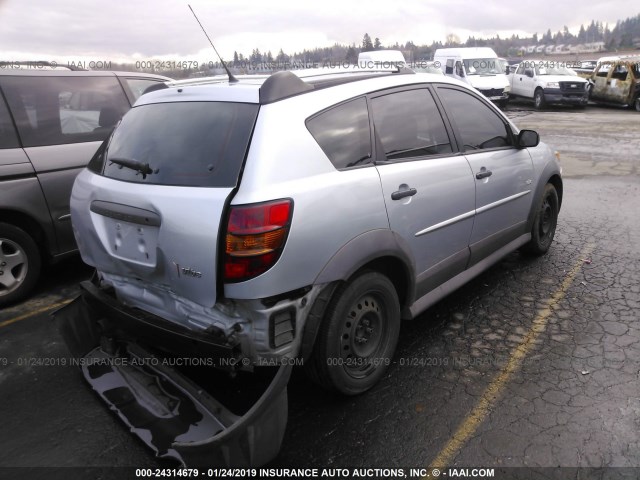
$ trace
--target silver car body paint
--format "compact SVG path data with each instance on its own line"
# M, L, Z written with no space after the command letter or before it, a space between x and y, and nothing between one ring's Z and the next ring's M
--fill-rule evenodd
M134 184L113 180L85 170L78 176L70 202L76 236L84 261L97 267L104 282L113 286L118 299L128 306L140 308L200 332L213 326L223 331L228 338L239 338L244 354L254 359L298 355L301 335L296 335L294 342L279 350L269 346L268 319L273 312L294 309L298 332L302 332L310 307L323 285L313 282L341 248L368 232L393 230L410 250L415 263L412 267L419 281L433 277L438 281L417 295L411 314L415 315L432 303L419 299L444 282L463 273L475 253L469 245L478 244L478 256L494 234L502 232L505 240L497 245L516 248L526 240L527 221L541 186L547 181L542 172L560 173L550 149L542 144L529 150L515 148L476 153L454 154L423 162L402 162L337 171L306 128L304 120L323 109L371 92L420 83L452 84L471 91L463 83L440 76L418 74L373 78L322 89L261 106L238 188L198 188ZM270 270L248 281L218 285L219 235L224 229L226 203L241 205L290 198L294 205L290 230L282 255ZM258 103L261 78L255 78L239 84L183 85L147 94L135 104L198 101ZM111 202L157 213L161 219L160 227L141 227L91 212L91 204L95 202ZM282 298L268 308L258 300L305 288L309 289L304 302ZM402 183L418 189L419 195L392 202L390 196ZM483 166L495 172L491 178L476 180L475 175ZM129 238L129 247L118 251L115 246ZM517 128L506 119L516 135Z

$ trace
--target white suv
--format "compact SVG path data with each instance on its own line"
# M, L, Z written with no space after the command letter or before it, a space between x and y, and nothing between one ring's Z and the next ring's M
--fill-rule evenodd
M292 359L302 359L313 378L322 385L346 394L361 394L379 381L394 355L401 319L411 319L518 247L539 255L551 246L562 196L560 169L552 152L533 131L519 131L480 93L456 80L405 70L280 72L268 77L246 77L237 82L217 79L182 82L142 97L76 180L71 202L74 229L83 260L98 269L94 281L83 284L83 296L59 314L69 345L78 356L99 360L160 355L186 355L208 359L219 368L250 370L262 365L283 364L266 394L250 412L253 419L209 421L219 430L185 428L190 434L150 445L161 455L177 458L188 464L211 462L221 444L233 451L214 458L234 465L263 463L277 454L286 418L286 385ZM143 418L180 416L163 394L137 374L115 367L85 370L85 378L138 433ZM181 390L184 402L202 406L202 392L187 388L181 374L152 368L147 361L145 373L172 384L171 392ZM159 438L162 434L152 426L141 438ZM148 399L155 396L160 409L154 414ZM130 413L132 400L143 408ZM220 406L201 409L203 417Z

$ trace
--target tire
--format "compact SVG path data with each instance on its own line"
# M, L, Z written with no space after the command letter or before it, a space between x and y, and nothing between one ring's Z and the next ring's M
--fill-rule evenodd
M545 254L549 249L552 244L557 224L557 220L559 211L559 201L556 188L550 183L545 186L542 197L537 207L531 233L531 240L520 249L525 253L538 256Z
M635 98L634 104L635 110L638 112L640 112L640 96L639 96Z
M400 323L400 308L397 292L389 279L380 273L369 271L361 274L337 289L328 307L321 325L310 360L305 365L310 378L324 388L347 395L355 395L365 392L375 385L384 374L394 354L398 339Z
M543 90L539 89L535 91L534 96L534 104L536 109L538 110L542 110L545 106L545 101L544 94Z
M37 246L32 237L23 230L10 224L0 223L0 308L24 298L34 287L40 274L41 266L41 257Z

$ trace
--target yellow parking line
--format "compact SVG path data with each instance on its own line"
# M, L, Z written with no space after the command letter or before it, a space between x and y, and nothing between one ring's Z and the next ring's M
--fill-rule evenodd
M5 327L9 325L19 321L24 320L31 317L63 306L71 302L73 299L69 299L60 302L43 307L39 309L17 317L7 320L0 322L0 328Z
M565 296L570 286L584 263L584 258L588 257L595 246L589 245L580 253L580 259L564 279L560 286L546 303L545 307L536 316L528 333L517 347L512 351L508 362L498 375L485 390L480 400L472 412L468 415L452 437L431 463L428 469L429 473L435 469L442 470L448 466L468 440L473 435L484 420L504 390L515 371L519 369L524 359L533 347L537 338L546 328L549 318L556 306Z

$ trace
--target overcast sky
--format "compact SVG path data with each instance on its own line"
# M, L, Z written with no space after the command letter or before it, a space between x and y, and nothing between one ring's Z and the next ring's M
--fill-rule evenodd
M497 33L504 37L515 33L528 36L536 32L540 35L550 28L555 33L566 24L575 34L581 23L587 24L593 19L609 22L611 29L617 20L637 15L640 11L637 0L618 0L614 3L589 0L539 0L533 3L501 0L405 0L397 3L390 0L323 0L310 2L285 0L258 1L248 0L147 0L119 0L101 1L79 0L0 0L0 60L9 61L43 59L61 63L70 59L127 61L161 58L169 60L214 60L209 44L186 5L190 3L223 57L230 60L235 50L248 56L256 46L262 52L271 51L275 57L281 47L287 53L338 43L359 45L365 32L373 38L379 37L383 45L412 41L416 44L429 44L435 40L445 40L446 35L452 33L464 40L470 35L489 38Z

